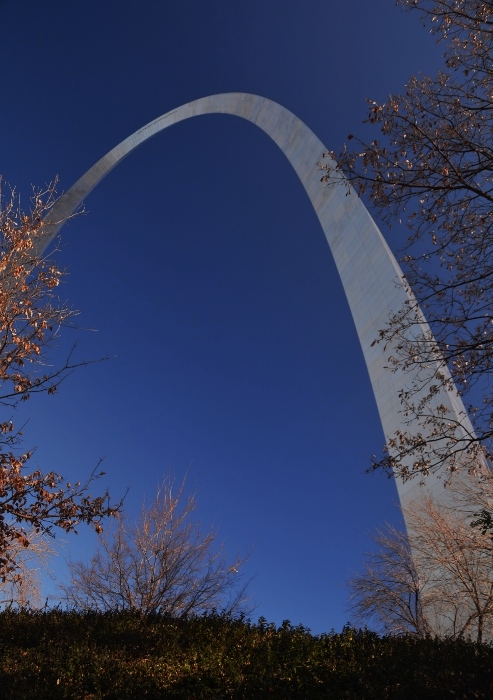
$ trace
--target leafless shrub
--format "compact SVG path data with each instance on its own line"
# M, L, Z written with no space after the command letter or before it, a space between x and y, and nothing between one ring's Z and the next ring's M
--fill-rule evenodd
M81 609L112 610L132 609L144 612L160 612L179 616L205 612L215 609L231 613L245 611L248 603L241 573L246 558L240 557L228 562L222 543L218 545L216 532L212 530L204 534L198 524L191 519L197 506L195 496L184 495L185 481L175 491L169 478L164 480L153 502L149 505L143 504L139 519L135 523L120 513L112 531L101 535L97 550L90 563L70 562L71 584L62 587L66 603Z

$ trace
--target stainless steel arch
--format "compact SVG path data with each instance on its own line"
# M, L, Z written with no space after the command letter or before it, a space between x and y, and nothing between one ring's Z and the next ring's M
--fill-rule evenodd
M91 191L115 166L140 144L166 128L191 117L212 113L221 113L239 116L255 124L271 137L291 163L303 185L317 214L333 255L349 303L369 373L385 436L389 438L399 429L411 429L403 415L399 396L415 377L410 373L392 372L385 368L388 352L384 354L381 347L372 343L391 315L397 312L409 297L403 281L402 271L376 225L357 195L346 197L346 187L327 188L321 184L318 165L326 148L310 129L292 113L278 104L258 96L241 93L229 93L206 97L186 104L162 116L143 127L114 148L83 175L57 202L50 213L43 245L43 250L58 232L66 218L76 210ZM403 483L397 479L398 492L402 506L426 492L443 498L444 491L440 473L427 476L423 490L414 480ZM437 404L443 404L462 427L463 433L473 434L473 429L460 399L452 392L443 391L436 399Z

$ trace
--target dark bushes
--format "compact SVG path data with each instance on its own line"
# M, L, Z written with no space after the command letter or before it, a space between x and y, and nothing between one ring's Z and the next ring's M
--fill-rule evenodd
M187 619L129 613L83 613L56 610L43 612L9 610L0 613L0 690L4 700L75 698L94 699L149 698L332 698L337 699L460 698L493 698L493 648L488 645L476 645L463 641L380 637L374 633L347 628L340 632L315 636L302 626L294 627L287 622L278 628L262 619L256 624L244 619L213 615Z

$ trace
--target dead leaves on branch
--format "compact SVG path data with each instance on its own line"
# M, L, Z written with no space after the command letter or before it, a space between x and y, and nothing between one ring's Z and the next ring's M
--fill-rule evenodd
M0 404L10 407L38 392L54 393L62 381L77 367L88 363L72 361L72 352L60 367L52 367L49 363L49 353L62 327L70 325L76 313L56 296L56 290L64 276L50 255L38 255L45 234L43 221L56 199L54 186L49 186L45 192L34 192L31 211L27 214L21 211L13 192L1 199L0 214ZM99 497L89 495L90 486L105 473L94 470L85 482L72 485L54 470L44 474L39 468L26 474L32 450L20 455L14 453L21 440L21 432L16 430L12 421L8 420L0 424L0 583L22 581L22 569L19 548L27 548L42 535L52 535L55 527L67 532L75 531L79 523L91 523L98 532L102 531L101 520L116 513L121 505L111 505L106 491Z
M451 456L449 468L472 468L480 461L493 459L492 436L493 396L490 379L493 372L493 180L493 2L481 0L399 0L404 8L418 13L445 48L443 69L433 76L411 76L403 94L390 96L383 105L369 99L367 122L379 128L382 136L367 143L351 136L352 151L348 146L325 161L323 180L331 187L345 180L370 199L386 223L406 222L410 232L402 257L407 281L415 297L389 321L376 341L382 343L382 351L389 353L389 371L415 372L418 379L403 399L402 414L422 422L421 435L400 433L387 445L388 455L375 463L405 476L420 475L447 467L447 450ZM430 384L471 399L467 408L474 422L475 434L465 425L459 426L438 410L440 406L428 390ZM434 336L422 332L422 310ZM432 376L423 370L435 366Z
M5 203L4 197L0 211L0 401L5 404L14 404L19 400L25 400L36 391L54 391L64 376L72 367L69 363L61 369L46 371L48 366L46 350L51 347L61 327L69 324L76 314L74 310L60 302L54 291L65 274L58 268L50 257L37 257L36 248L44 234L43 219L55 201L54 186L43 193L36 192L32 200L32 209L29 215L20 212L13 192Z

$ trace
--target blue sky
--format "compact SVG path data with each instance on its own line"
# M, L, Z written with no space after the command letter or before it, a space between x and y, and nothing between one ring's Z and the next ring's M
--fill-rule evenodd
M231 554L252 550L247 573L258 614L278 623L287 618L319 632L340 629L347 619L345 582L370 546L368 532L385 521L400 523L395 485L383 475L365 475L370 455L381 450L383 435L350 314L325 239L300 183L275 145L254 126L229 116L206 116L178 125L147 143L113 172L86 201L87 214L65 226L60 262L71 273L61 293L80 311L80 326L96 330L78 335L79 358L112 357L69 378L59 395L32 400L14 420L30 419L25 431L27 446L37 445L35 458L41 469L55 469L73 480L82 478L105 455L105 483L117 498L130 486L126 507L134 513L168 470L198 490L199 516L205 526L214 523ZM435 69L441 53L416 16L404 14L389 0L354 0L350 3L316 0L252 0L248 3L142 0L137 4L118 1L6 0L0 3L2 82L0 173L28 199L31 185L42 185L59 175L61 192L111 148L145 123L189 100L224 91L253 92L279 102L303 119L329 148L339 150L348 133L367 135L365 98L383 100L389 92L398 92L413 72ZM89 557L96 538L86 529L68 542L54 569L63 578L65 557ZM396 251L404 233L394 229L387 238ZM58 352L76 339L68 333Z

